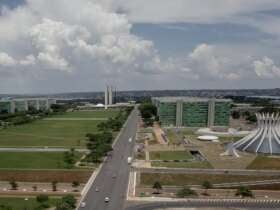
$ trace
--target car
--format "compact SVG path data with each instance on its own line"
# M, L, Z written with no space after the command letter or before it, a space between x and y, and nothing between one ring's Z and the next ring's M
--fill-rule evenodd
M109 197L105 197L104 201L107 203L110 201Z
M97 188L94 189L96 190L94 191L99 192L99 189Z
M81 202L80 207L84 208L86 205L86 203L85 202Z

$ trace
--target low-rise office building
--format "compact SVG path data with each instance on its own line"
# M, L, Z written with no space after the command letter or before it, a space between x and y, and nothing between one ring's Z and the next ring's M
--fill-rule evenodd
M153 103L157 108L158 115L160 121L163 126L190 127L201 127L228 126L229 122L231 106L231 100L225 99L212 99L206 98L184 97L156 97L151 99Z
M55 99L41 98L32 98L28 99L18 99L4 100L0 100L0 113L12 113L28 111L33 109L36 110L48 110L50 109L52 104L56 104L56 100Z

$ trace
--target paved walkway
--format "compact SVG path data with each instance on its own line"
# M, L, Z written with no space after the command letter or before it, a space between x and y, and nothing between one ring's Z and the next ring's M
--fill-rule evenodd
M160 126L159 125L155 123L153 127L153 131L156 137L156 141L157 140L159 144L165 145L169 143L168 142L164 140L163 136L161 136L165 134L164 133Z

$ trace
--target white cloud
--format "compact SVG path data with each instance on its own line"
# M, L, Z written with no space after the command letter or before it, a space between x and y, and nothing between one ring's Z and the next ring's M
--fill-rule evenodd
M280 77L280 68L275 65L273 60L267 57L265 57L261 60L255 60L253 63L254 69L257 76L261 78L269 78L271 79L276 77Z
M6 53L2 52L0 52L0 66L8 67L15 66L17 64L15 59L14 59Z
M53 87L60 88L64 86L72 87L76 80L80 86L87 85L91 88L103 88L104 83L108 80L113 83L117 81L121 84L132 84L140 77L143 81L138 81L139 86L146 87L146 78L152 82L150 86L157 85L164 88L167 83L153 83L154 78L174 78L191 81L201 80L202 82L211 80L218 81L236 81L256 76L252 64L253 60L258 67L254 69L266 69L257 71L262 75L278 74L279 70L275 64L270 64L263 60L259 60L260 55L256 55L249 50L245 52L244 48L238 48L232 45L206 44L199 44L189 53L171 58L162 58L152 42L137 36L131 33L132 23L139 22L157 23L174 22L208 23L227 22L240 22L257 27L272 34L279 33L270 27L264 27L268 19L258 26L259 21L245 15L265 9L270 9L280 7L280 2L275 0L257 0L253 1L243 0L209 0L205 1L189 0L178 0L161 2L163 0L137 0L131 1L125 0L26 0L26 4L14 10L5 10L0 17L0 55L0 78L1 89L6 84L14 79L20 85L27 87L42 85L42 81L53 80ZM173 86L178 83L173 79ZM46 82L48 89L50 83ZM10 75L10 80L6 79Z
M48 1L42 0L27 0L25 5L12 11L6 10L0 18L0 30L6 27L8 36L0 34L1 41L9 43L0 45L0 49L9 53L8 57L11 61L5 61L12 63L10 58L15 57L20 59L14 61L14 65L19 64L18 68L28 65L33 67L34 71L46 71L50 69L65 72L89 72L94 75L107 75L120 74L127 71L142 72L148 73L161 70L157 62L158 56L152 42L148 40L144 40L130 33L131 25L128 21L125 15L115 13L113 10L102 5L99 1L84 0L78 1L70 0L52 0ZM19 27L15 26L20 23Z
M27 55L24 59L20 60L19 64L23 66L35 65L36 61L36 58L32 55Z
M226 54L225 50L220 47L214 46L203 43L199 45L189 54L188 60L189 58L189 64L191 67L193 69L202 76L205 77L211 77L215 79L222 79L233 80L240 79L241 76L239 71L236 70L235 66L238 62L239 61L234 61L234 57L233 54L227 57Z

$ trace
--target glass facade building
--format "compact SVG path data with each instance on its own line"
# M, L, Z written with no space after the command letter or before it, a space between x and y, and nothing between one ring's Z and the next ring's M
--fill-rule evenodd
M201 127L224 126L229 126L229 121L231 106L231 100L225 99L211 99L205 98L183 97L156 97L151 99L153 103L157 108L159 119L163 126L191 127Z

